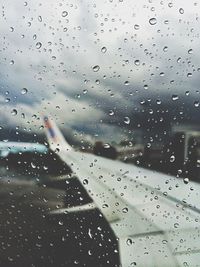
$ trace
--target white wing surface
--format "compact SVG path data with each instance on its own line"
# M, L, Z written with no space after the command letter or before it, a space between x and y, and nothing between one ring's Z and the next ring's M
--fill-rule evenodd
M121 264L123 267L134 266L162 267L183 266L200 266L200 200L200 185L193 182L186 184L180 179L120 162L84 153L74 151L67 143L57 137L61 135L60 131L52 126L51 121L46 117L47 132L51 131L49 139L50 145L57 152L61 159L70 166L109 223L119 241L119 251Z

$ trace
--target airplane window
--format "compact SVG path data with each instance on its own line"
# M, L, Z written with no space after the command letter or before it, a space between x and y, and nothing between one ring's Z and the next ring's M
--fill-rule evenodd
M73 0L24 1L2 0L0 6L1 17L0 72L0 200L1 232L0 267L23 266L39 267L50 266L56 267L65 266L109 266L113 267L146 266L151 267L162 266L199 266L200 258L199 242L200 228L200 94L199 83L200 65L199 48L200 26L200 1L162 0L103 0Z

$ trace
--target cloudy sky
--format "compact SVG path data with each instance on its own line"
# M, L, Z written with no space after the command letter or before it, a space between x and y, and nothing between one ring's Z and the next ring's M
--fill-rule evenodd
M37 133L43 131L41 118L42 114L49 114L54 118L64 131L81 135L83 139L91 140L98 139L118 141L132 134L135 129L163 132L168 129L171 123L179 123L189 121L195 124L199 123L200 57L199 49L200 45L200 1L120 0L95 1L79 0L67 1L45 0L39 1L1 0L0 45L0 103L1 125L13 127L18 126Z

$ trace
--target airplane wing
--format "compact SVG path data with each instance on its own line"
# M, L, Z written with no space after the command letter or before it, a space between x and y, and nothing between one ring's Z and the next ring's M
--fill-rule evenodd
M59 155L61 159L69 165L87 191L96 205L108 221L118 240L120 260L123 267L134 266L162 267L183 266L199 266L200 258L200 249L199 245L200 235L200 185L194 182L184 183L183 180L164 174L148 170L135 166L85 153L74 151L64 139L60 131L48 117L44 118L49 143L50 147Z
M45 145L36 143L22 142L5 142L1 141L0 144L0 157L5 158L3 157L7 157L10 153L12 154L16 154L26 152L35 152L44 153L48 151L47 147Z

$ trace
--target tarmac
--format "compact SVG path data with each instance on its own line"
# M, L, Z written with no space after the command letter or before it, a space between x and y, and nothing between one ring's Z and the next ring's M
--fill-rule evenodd
M21 175L19 171L11 171L1 167L0 192L0 267L16 267L21 266L30 267L41 267L52 266L56 267L63 266L119 266L119 257L117 240L109 226L102 215L97 209L89 211L76 213L51 215L50 211L56 210L76 205L81 205L91 201L76 178L72 178L68 180L68 175L58 176L41 178L41 176L35 176L30 173Z

